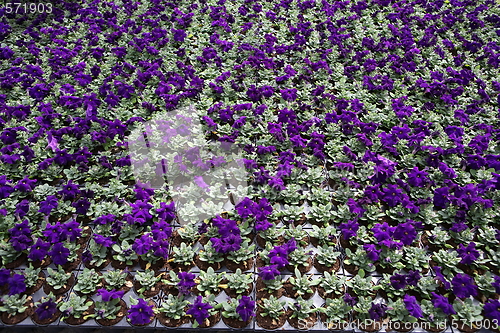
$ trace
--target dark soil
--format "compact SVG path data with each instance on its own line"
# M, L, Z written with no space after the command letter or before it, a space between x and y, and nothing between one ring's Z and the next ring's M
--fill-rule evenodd
M346 322L347 323L343 324L339 322L333 322L330 324L332 325L328 326L330 323L328 322L326 314L322 313L320 313L320 318L323 323L327 326L329 330L336 331L343 331L349 324L349 317L345 317Z
M42 260L30 261L28 259L28 264L30 263L32 264L34 268L44 268L51 264L52 263L52 259L50 257L46 257L46 258Z
M27 259L27 255L26 253L22 253L18 258L13 261L8 263L4 263L5 268L9 269L13 269L18 267L23 264L26 260Z
M226 318L223 316L222 315L222 319L225 324L230 327L240 329L247 327L251 322L252 319L250 319L245 322L242 321L235 318Z
M166 267L167 264L165 259L159 259L154 263L150 264L150 268L149 266L148 270L153 270L156 272L160 271L161 270ZM150 262L145 261L141 258L139 258L139 266L140 266L142 270L146 270L146 268L149 263Z
M221 318L220 310L213 315L206 319L202 324L197 327L200 328L206 328L211 327L215 325L220 321L220 316ZM194 323L194 318L193 319L192 317L191 322Z
M1 319L4 324L9 325L14 325L19 323L26 319L29 315L30 317L34 311L32 307L31 301L28 301L24 304L29 307L22 313L19 313L13 316L9 316L9 314L5 312L1 314Z
M43 286L43 287L44 292L48 295L51 291L54 295L60 295L66 293L73 286L75 281L75 277L73 273L71 273L71 277L67 280L66 284L61 288L56 290L46 282Z
M272 330L277 329L281 327L285 324L286 320L286 314L281 315L277 320L273 319L268 316L264 317L262 317L261 313L262 311L260 307L259 307L256 312L256 321L258 326L263 328L265 329Z
M169 262L171 263L168 263L167 268L168 270L172 270L176 272L183 271L188 271L195 266L194 262L188 265L181 264L173 262Z
M197 267L201 270L205 271L210 267L211 267L216 271L222 268L222 262L209 263L205 261L200 260L199 255L196 255L195 259L195 263Z
M131 265L127 265L127 263L126 262L122 262L113 259L111 262L111 266L116 269L121 270L123 270L128 267L128 268L132 268L137 265L139 259L133 260Z
M344 286L340 295L336 294L330 294L332 293L326 294L324 287L318 286L317 289L318 294L321 298L325 299L326 298L338 298L342 297L342 296L345 292L345 288Z
M101 265L97 266L94 264L89 263L91 262L84 262L84 266L90 269L101 270L103 269L110 264L111 260L111 256L112 255L108 254L107 258Z
M181 325L189 322L189 318L187 317L181 317L183 318L177 320L166 317L164 313L160 313L156 316L158 320L163 326L170 327L177 327L181 326Z
M261 248L265 248L266 242L258 233L255 239L256 241L256 242ZM273 245L280 245L284 244L285 240L283 236L279 236L277 240L274 243L273 241Z

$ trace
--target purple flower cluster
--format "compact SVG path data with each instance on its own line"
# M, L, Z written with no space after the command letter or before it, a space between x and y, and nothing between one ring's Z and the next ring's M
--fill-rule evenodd
M225 219L219 216L212 219L212 223L216 228L217 226L220 237L218 238L212 238L210 239L214 248L215 248L217 252L222 254L239 250L241 247L242 239L240 234L241 232L238 226L236 221L229 219Z

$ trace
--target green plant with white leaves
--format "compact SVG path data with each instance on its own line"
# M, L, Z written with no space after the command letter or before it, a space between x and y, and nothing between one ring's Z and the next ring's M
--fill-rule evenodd
M250 285L253 281L253 277L251 273L246 274L242 273L241 269L238 268L233 274L226 274L228 288L232 290L237 294L244 294L248 289L249 283Z
M84 316L84 320L85 319L90 318L90 314L85 316L84 315L88 310L93 303L90 299L88 302L86 297L76 295L75 293L71 293L69 298L65 301L58 304L58 308L62 314L62 318L65 319L71 316L78 319Z
M137 290L138 295L142 295L145 291L150 290L159 282L161 281L161 279L162 275L157 275L156 277L156 274L154 270L147 270L143 272L137 272L134 278L141 286L141 288Z
M31 288L35 286L38 282L39 278L40 278L39 275L42 269L41 267L37 268L34 268L32 264L30 263L28 267L24 269L22 273L25 279L24 281L26 286L26 288Z
M299 266L304 266L304 267L308 266L309 262L308 261L311 257L311 255L312 251L305 249L301 247L296 247L298 248L288 254L288 260L290 265L296 268Z
M68 281L71 277L72 273L66 273L62 267L63 266L59 266L57 270L55 270L50 267L47 268L48 275L46 279L46 282L56 291L65 287Z
M357 275L352 278L346 281L346 284L349 289L358 296L362 296L367 297L372 296L374 293L374 285L373 280L371 276L363 277L359 276L361 275Z
M334 273L324 272L322 277L320 277L320 281L319 286L324 289L326 295L333 295L340 296L344 294L345 290L346 276L340 276Z
M474 323L480 323L484 318L482 315L483 307L479 304L475 304L473 300L469 298L464 300L456 298L453 303L453 307L456 313L456 314L451 315L452 318L457 320L469 326L473 326Z
M128 273L126 271L116 270L108 270L103 273L103 278L106 284L105 287L108 290L117 289L117 290L122 288L123 286L132 287L132 282L128 281L127 280Z
M214 294L218 294L219 292L220 285L226 274L224 273L216 273L212 267L208 267L207 271L201 271L198 277L199 281L197 288L199 291L206 295Z
M132 249L132 244L125 240L123 240L121 244L114 244L113 243L112 248L115 253L113 255L113 259L126 264L127 266L131 266L135 263L133 262L138 259L137 253Z
M213 246L211 241L209 240L202 250L200 250L198 254L199 256L199 260L206 262L210 264L213 264L221 262L225 259L224 258L221 253L217 252Z
M432 260L434 260L438 266L442 267L442 274L448 277L453 277L454 274L458 273L462 273L462 270L457 267L461 260L461 259L456 251L442 249L432 255Z
M358 267L360 271L362 270L366 272L374 272L376 269L376 267L371 259L369 259L366 251L362 247L358 247L354 253L348 248L345 249L346 254L346 258L344 260L344 264L350 265L354 265Z
M177 297L169 293L167 297L161 304L162 305L154 310L158 313L161 313L165 315L165 317L175 320L179 320L186 315L186 308L190 303L189 301L184 299L182 295Z
M102 277L94 269L84 268L82 272L77 276L77 282L74 287L74 291L80 292L84 294L91 294L95 292L102 283Z
M312 279L312 276L302 275L299 270L295 267L295 276L291 276L288 280L292 286L293 290L297 293L298 296L303 296L308 294L312 294L315 292L310 288L313 286L317 286L321 281L321 279Z
M299 320L304 320L311 316L312 314L317 313L319 309L314 307L313 303L313 299L305 300L300 296L296 298L294 302L290 303L292 311L290 318L296 318Z
M32 298L29 295L29 299L27 295L16 294L14 295L5 295L0 298L1 302L0 308L0 312L4 312L11 316L18 314L23 313L30 307L25 303Z
M334 247L328 246L324 245L326 246L319 247L315 258L318 263L327 267L333 267L337 262L341 254L341 252L337 251Z
M350 313L352 309L352 306L350 306L341 298L336 298L334 299L326 299L324 306L318 309L318 311L323 313L326 315L326 319L327 325L329 329L333 329L335 324L340 326L334 328L337 330L341 329L340 325L344 325L348 323Z
M262 317L264 317L268 316L273 319L277 319L284 314L285 314L285 310L286 302L278 299L273 295L272 295L268 298L262 299L262 303L258 305L262 309L260 313Z
M180 247L174 246L172 249L172 257L174 257L168 260L179 264L186 265L192 265L195 254L195 250L190 246L189 246L184 242L180 244Z
M241 245L240 249L236 251L232 251L226 254L226 258L231 261L238 264L246 261L253 258L255 254L254 252L255 250L255 244L249 245L249 240L245 239Z
M310 236L316 238L319 246L330 246L330 247L335 245L335 242L333 241L336 237L336 229L332 226L329 225L324 227L320 227L315 225L312 226L312 231L309 232Z

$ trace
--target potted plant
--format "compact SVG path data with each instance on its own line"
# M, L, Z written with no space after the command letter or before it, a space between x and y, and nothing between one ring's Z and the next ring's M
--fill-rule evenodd
M221 305L217 304L215 300L215 295L204 296L198 296L193 303L189 305L186 314L191 316L192 324L192 328L206 328L211 327L218 323L220 319L220 310Z
M422 318L423 326L427 331L435 333L445 331L448 326L448 319L449 315L455 312L452 307L447 301L444 302L439 299L439 303L434 300L434 303L429 300L425 299L421 301L421 307L424 317ZM442 310L445 309L446 313Z
M207 270L208 268L212 268L215 270L219 270L221 267L224 259L223 255L216 250L213 246L211 241L209 239L207 243L203 248L199 250L198 254L195 259L195 262L199 269L203 270Z
M316 225L312 225L312 230L309 235L311 244L316 247L320 247L327 246L331 247L337 245L336 231L334 227L329 225L328 226L320 227Z
M5 295L0 298L0 309L2 322L7 325L13 325L17 324L21 322L31 315L33 311L32 302L32 297L25 294L16 294L12 295Z
M225 266L229 270L234 272L239 269L244 270L242 271L247 271L253 268L253 265L255 253L255 244L249 245L249 240L244 240L242 243L240 248L236 251L232 251L226 254Z
M222 319L227 326L234 328L241 329L247 327L250 323L254 315L255 317L255 302L250 297L239 295L236 299L232 298L222 303Z
M462 332L471 333L477 331L480 327L477 326L477 323L481 323L484 319L482 315L483 307L479 304L474 304L473 300L469 298L463 300L456 298L453 303L453 308L456 313L451 315L452 320L454 320L454 327L458 328Z
M76 285L75 283L74 290L78 295L82 296L86 295L87 296L92 296L96 292L98 288L102 287L103 283L103 279L101 273L89 268L85 267L82 272L78 275Z
M31 316L32 320L39 325L47 325L53 322L58 319L61 313L58 309L58 305L62 299L57 299L52 293L48 293L48 296L42 297L39 301L34 303L34 310Z
M143 272L137 272L134 278L134 289L138 295L145 297L152 297L157 295L162 289L161 274L156 276L155 271L153 270L147 270Z
M442 274L450 279L455 274L464 272L458 268L458 264L460 263L461 259L456 251L441 249L439 251L434 253L432 257L431 264L433 267L438 266L442 268Z
M97 295L102 299L99 301L95 301L94 315L96 322L103 326L111 326L116 324L122 320L125 315L127 307L126 303L122 298L124 293L123 291L100 289L97 291Z
M161 307L156 309L157 317L161 324L167 327L178 327L185 323L189 322L189 319L185 312L188 310L189 301L185 300L183 295L175 296L169 293L166 299L162 303Z
M421 272L422 274L426 274L429 269L429 261L430 257L425 249L417 247L412 247L408 246L403 249L404 255L403 262L405 266L405 269L409 270L413 270Z
M86 268L94 268L100 270L107 266L111 261L109 250L109 248L103 245L96 242L95 239L91 239L88 246L87 250L83 252L82 256L82 260Z
M319 272L323 272L327 271L331 273L336 272L340 269L340 258L341 253L331 246L325 245L318 248L318 252L314 255L314 266Z
M242 273L241 269L238 268L233 274L226 274L226 282L227 288L225 288L225 293L230 297L235 298L238 296L248 296L253 289L253 275L250 273L246 274Z
M373 289L378 291L381 296L386 299L397 299L402 298L405 294L408 286L407 279L406 275L402 274L397 274L391 275L387 274L383 274L383 277L379 280L377 285Z
M297 240L297 245L299 245L303 247L307 247L309 244L309 236L305 230L304 231L301 225L298 226L285 229L284 237L285 241L288 241L293 238L293 239Z
M322 322L326 324L327 328L334 331L339 331L343 330L348 326L350 321L349 316L352 309L352 306L348 304L341 298L336 298L332 299L328 298L322 307L318 309Z
M180 228L173 231L171 238L172 244L177 247L182 245L180 243L186 243L186 245L193 245L201 237L198 231L198 227L196 222L191 222L184 225Z
M167 279L162 279L162 283L164 284L164 292L167 294L172 294L175 296L179 294L186 295L191 293L195 291L197 283L195 281L196 276L194 273L184 272L180 272L176 273L173 271L169 271Z
M56 295L60 295L68 291L73 285L75 281L75 277L73 273L67 273L60 265L56 271L50 267L47 268L48 275L46 279L45 283L43 287L45 293L48 294L52 293Z
M344 260L344 267L350 274L355 275L360 271L367 272L373 272L377 269L374 263L370 258L366 250L359 246L354 253L349 247L345 249L346 256Z
M301 275L300 271L296 267L295 272L295 276L291 276L284 284L284 288L288 296L292 298L303 297L304 299L308 299L312 297L315 293L316 287L321 281L321 279L312 279L311 280L312 276Z
M358 298L358 302L353 306L353 317L357 324L359 329L366 332L373 332L378 331L382 328L386 314L386 306L381 303L374 303L370 297L364 297L362 296Z
M136 252L132 247L133 245L128 242L127 240L123 240L120 245L118 244L113 244L111 247L113 251L111 264L113 268L122 270L127 267L130 268L134 267L138 262L138 256Z
M42 287L45 279L45 275L41 267L34 268L31 262L28 267L23 270L22 274L24 277L24 282L26 286L26 290L23 292L27 295L32 295Z
M317 288L319 296L325 299L334 298L338 298L342 296L347 291L345 286L346 280L345 276L341 276L325 271L322 277L319 278L320 282Z
M304 300L300 295L291 306L287 309L287 320L290 325L297 329L304 330L308 330L312 328L315 324L317 320L316 312L319 310L314 307L312 299L306 300Z
M257 301L256 321L259 327L270 330L274 330L283 326L286 320L286 309L285 311L286 302L280 300L273 295L272 294L269 298L265 298Z
M346 281L346 284L349 289L349 293L353 293L360 298L360 296L367 297L373 299L375 298L377 293L374 289L374 284L373 280L371 276L364 277L360 275L357 275Z
M272 296L279 298L282 296L284 291L282 278L279 271L275 265L266 266L259 269L259 277L256 282L256 299L266 298Z
M221 282L225 277L225 273L216 273L212 267L209 267L207 271L200 271L198 278L197 290L203 294L207 296L211 294L217 296L222 290Z
M257 244L262 248L266 248L266 244L277 245L283 244L284 240L283 234L285 230L285 227L279 228L274 225L269 228L263 231L261 231L257 234L256 239Z
M408 332L413 330L413 324L417 322L419 317L421 317L421 311L416 302L415 298L410 299L411 296L404 296L404 302L402 297L395 298L395 300L389 299L388 304L387 312L389 319L388 327L392 328L394 331L404 333ZM408 306L406 303L413 305L413 307ZM412 314L408 309L409 308L412 310ZM414 316L418 316L418 318Z
M172 249L171 256L172 258L168 260L169 265L171 270L180 271L187 271L193 267L194 265L195 250L190 246L185 243L181 243L180 247L174 246Z
M129 291L133 286L133 278L130 273L126 270L110 270L104 272L102 276L104 283L104 288L110 291L113 290L123 291L125 293Z
M295 271L295 267L303 274L310 271L312 267L312 261L313 261L311 257L312 251L299 247L292 251L288 254L288 258L289 264L285 267L291 272Z
M127 319L131 325L140 327L149 325L153 321L155 317L155 303L151 300L147 301L142 298L137 299L131 296L129 298L131 306L128 310Z
M90 299L85 296L79 296L74 293L71 293L69 299L66 301L58 303L58 310L62 313L61 317L66 323L73 326L77 326L83 324L90 318L93 313L94 309L94 301Z

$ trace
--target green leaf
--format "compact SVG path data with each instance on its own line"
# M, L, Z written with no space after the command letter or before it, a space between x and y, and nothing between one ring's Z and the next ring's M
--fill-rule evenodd
M359 269L358 274L361 278L364 278L365 277L365 273L364 269Z

